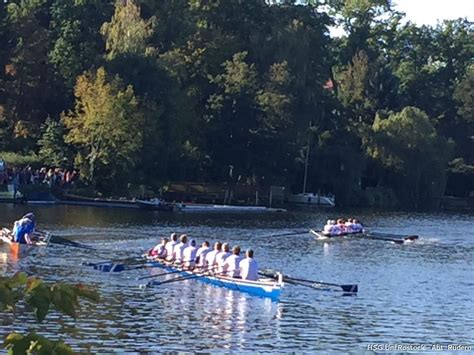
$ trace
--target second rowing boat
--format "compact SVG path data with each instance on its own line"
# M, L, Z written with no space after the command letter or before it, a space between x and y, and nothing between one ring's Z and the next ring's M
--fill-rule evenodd
M309 233L315 236L319 240L338 239L342 238L369 239L386 241L391 242L397 244L403 244L406 242L411 242L417 240L419 237L416 235L400 235L371 232L365 231L361 233L347 233L339 235L332 235L324 234L322 231L310 229Z

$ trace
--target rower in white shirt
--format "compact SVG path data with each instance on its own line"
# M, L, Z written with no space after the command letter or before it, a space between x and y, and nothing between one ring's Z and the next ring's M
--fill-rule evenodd
M202 268L205 267L206 263L206 256L211 250L209 241L205 241L201 244L203 245L197 250L196 257L196 265L198 268Z
M240 276L240 262L244 259L240 255L240 246L234 246L232 250L232 255L226 258L222 268L225 273L225 275L231 277L235 278L239 278Z
M184 267L187 268L194 268L195 264L196 254L197 253L196 242L193 238L189 244L189 246L184 249L183 253L183 257Z
M258 264L253 258L254 253L252 249L248 249L246 252L246 258L240 261L239 265L240 271L240 275L242 279L247 280L257 281L258 279Z
M206 254L206 266L209 270L213 270L215 267L216 262L216 258L217 254L221 251L222 247L222 243L220 242L216 242L214 245L214 249Z
M175 263L180 264L183 262L183 253L184 249L188 246L187 241L187 235L183 233L180 237L180 242L176 245L175 246L173 252L173 259Z
M353 225L353 221L352 218L348 218L346 222L344 223L345 233L350 233L348 234L354 233Z
M155 258L159 258L161 259L166 257L166 252L167 254L166 248L166 244L167 244L169 240L166 238L162 238L161 242L151 249L148 255L151 257Z
M217 273L223 273L223 265L225 261L225 259L231 255L230 250L230 246L228 243L224 243L222 246L222 251L217 254L216 257L216 263L218 267L217 268Z
M179 244L178 243L177 238L178 240L178 236L177 233L172 233L170 237L170 241L168 241L165 247L166 249L166 260L169 261L173 260L173 254L175 245Z
M323 234L328 235L332 234L331 233L331 230L333 226L332 221L333 220L327 220L327 222L323 229Z

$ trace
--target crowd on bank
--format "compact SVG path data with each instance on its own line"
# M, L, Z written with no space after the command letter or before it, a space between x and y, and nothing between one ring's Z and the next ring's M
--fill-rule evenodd
M243 279L244 280L258 280L258 262L253 258L254 254L253 249L248 249L245 254L245 257L241 256L241 250L240 246L231 247L229 243L216 242L211 249L209 241L204 241L198 248L196 240L192 239L188 242L187 235L183 234L178 239L178 234L172 233L169 239L164 238L154 247L148 252L148 258L161 259L165 261L188 270L208 271L216 275Z
M75 184L79 178L79 174L77 170L69 169L45 167L38 169L33 169L30 165L22 168L7 168L0 178L0 185L4 184L5 185L10 184L16 187L24 185L39 185L43 184L48 186L50 188L57 186L66 188Z

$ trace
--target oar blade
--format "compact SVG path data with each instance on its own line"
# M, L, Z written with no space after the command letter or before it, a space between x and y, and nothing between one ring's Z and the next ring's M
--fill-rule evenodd
M352 285L342 285L340 286L343 291L347 293L357 293L358 291L358 285L356 284Z
M75 242L66 238L61 237L56 235L51 235L50 239L49 240L50 243L55 244L72 247L78 248L91 250L95 250L96 249L92 247L87 245Z
M135 265L111 263L107 264L103 263L99 264L93 264L88 266L91 266L96 270L103 272L120 272L133 270L142 269L150 267L154 267L153 266L146 263L139 265Z
M92 265L94 269L103 272L121 272L125 270L125 265L123 264L101 264L97 265Z

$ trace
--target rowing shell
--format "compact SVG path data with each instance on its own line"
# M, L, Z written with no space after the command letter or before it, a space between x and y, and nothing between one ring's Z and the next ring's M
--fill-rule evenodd
M212 276L199 273L194 273L190 271L182 270L177 274L188 276L196 275L196 279L208 284L246 293L257 296L269 298L275 301L279 300L284 283L281 277L278 281L271 279L260 279L257 281L243 280L229 277L216 275ZM154 260L146 264L152 267L159 267L166 270L173 271L178 271L178 268L162 261ZM148 285L152 286L161 284L159 281L151 281Z
M13 236L11 231L7 228L2 228L0 232L0 244L14 245L19 243L13 241ZM29 244L23 244L21 245L30 246L47 246L49 243L51 236L48 232L47 234L43 235L34 235L35 239L37 238L38 239L31 242L33 243Z
M311 229L308 233L315 235L317 240L323 240L345 238L359 238L377 240L387 241L398 244L403 244L407 242L412 242L420 238L416 235L402 235L392 234L373 232L351 233L339 235L328 235L324 234L320 231Z

